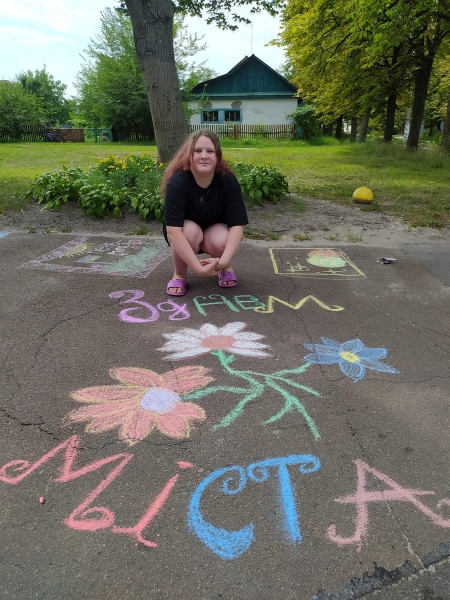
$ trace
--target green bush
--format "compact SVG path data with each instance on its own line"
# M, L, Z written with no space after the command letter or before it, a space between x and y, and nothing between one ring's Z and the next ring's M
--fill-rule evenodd
M165 165L157 163L155 159L145 153L141 155L130 155L123 157L111 155L99 161L98 165L85 171L80 168L65 169L51 173L47 173L37 176L27 195L40 203L45 202L45 208L58 210L61 204L70 200L75 201L85 210L87 216L119 218L126 210L138 212L143 220L163 220L163 202L159 195L160 182ZM288 191L287 179L274 168L241 163L236 163L234 167L244 194L251 201L260 204L263 198L276 204Z
M149 155L144 153L140 155L129 155L122 158L111 155L99 161L98 165L85 171L80 168L66 169L52 173L47 173L37 176L27 195L40 203L45 202L45 208L58 210L61 204L70 200L77 201L86 212L87 216L119 218L124 210L138 211L142 219L163 221L163 203L159 196L159 189L161 178L165 165L159 164Z
M295 125L299 132L298 136L302 139L307 140L320 136L321 132L320 129L320 125L315 115L315 107L311 105L304 105L298 107L293 113L287 116Z
M287 179L274 168L237 162L233 166L241 186L244 196L248 197L251 201L261 205L263 198L275 204L289 192Z
M128 188L115 189L108 183L100 183L96 185L83 185L80 189L79 203L82 208L86 210L87 217L94 216L100 218L111 215L116 218L121 217L121 206L126 205L128 192Z
M79 191L83 184L83 180L85 173L80 167L70 169L64 168L61 171L44 173L36 177L33 184L26 194L26 198L33 198L39 203L45 203L45 209L53 209L58 210L61 204L66 203L70 200L78 200L79 196Z
M147 190L149 191L144 191L133 196L130 201L131 207L136 211L138 211L142 219L147 220L155 219L161 222L163 219L164 207L164 203L159 194L159 192L154 192Z

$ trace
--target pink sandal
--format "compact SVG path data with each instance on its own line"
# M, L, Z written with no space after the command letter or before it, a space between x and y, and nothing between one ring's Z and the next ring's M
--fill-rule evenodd
M225 288L232 287L236 286L237 282L236 274L232 271L221 271L218 275L219 285L220 287ZM230 282L231 283L226 283L226 282Z
M181 296L185 295L186 291L186 285L187 285L185 280L176 278L178 279L171 279L168 283L166 288L166 292L168 295L175 296ZM179 288L182 290L177 292L169 291L170 288Z

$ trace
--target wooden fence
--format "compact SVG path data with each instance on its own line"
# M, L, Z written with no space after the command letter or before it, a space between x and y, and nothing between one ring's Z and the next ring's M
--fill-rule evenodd
M47 141L46 134L51 133L58 134L62 137L63 141L80 142L84 142L84 134L83 129L52 128L42 125L9 127L0 127L0 142L32 142Z
M30 142L43 141L47 131L47 126L36 125L38 126L28 126L6 127L0 127L0 142Z
M155 136L153 128L149 126L145 128L119 127L111 127L112 137L112 141L117 142L154 142Z
M200 125L190 125L190 131L194 131L206 128L214 131L220 137L241 138L252 137L275 138L290 138L294 137L295 130L295 126L291 124L268 125L256 124L258 125L235 124L231 123L227 124L220 124L207 123Z
M80 128L49 128L47 132L60 135L63 139L64 142L85 142L84 135L84 130Z
M291 124L267 125L223 124L190 125L190 132L206 128L215 131L219 137L240 138L256 137L271 138L293 138L295 131L295 126ZM28 142L45 141L47 132L61 135L63 141L78 142L85 142L84 129L49 128L45 126L28 126L0 128L0 142ZM154 132L151 127L141 129L120 127L112 127L111 132L113 142L153 142L155 138Z

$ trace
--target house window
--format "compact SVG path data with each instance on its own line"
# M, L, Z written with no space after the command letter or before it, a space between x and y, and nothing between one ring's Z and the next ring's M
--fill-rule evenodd
M219 123L238 123L242 122L242 110L238 109L216 109L212 110L203 110L201 114L201 119L202 123L212 123L210 122Z
M205 122L218 122L219 120L219 111L215 110L210 110L208 111L203 111L202 116L202 121Z
M240 122L241 120L241 111L239 110L225 110L224 113L224 118L225 122Z

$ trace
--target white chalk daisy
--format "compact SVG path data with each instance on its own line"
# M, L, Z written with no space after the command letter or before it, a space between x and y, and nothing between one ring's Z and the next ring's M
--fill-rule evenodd
M252 332L241 331L247 326L243 322L232 322L220 328L208 323L203 325L199 329L187 328L182 329L175 333L163 334L168 340L159 350L165 352L173 352L164 358L174 360L193 357L215 351L224 351L245 356L260 357L270 356L265 350L270 346L257 342L265 336Z

